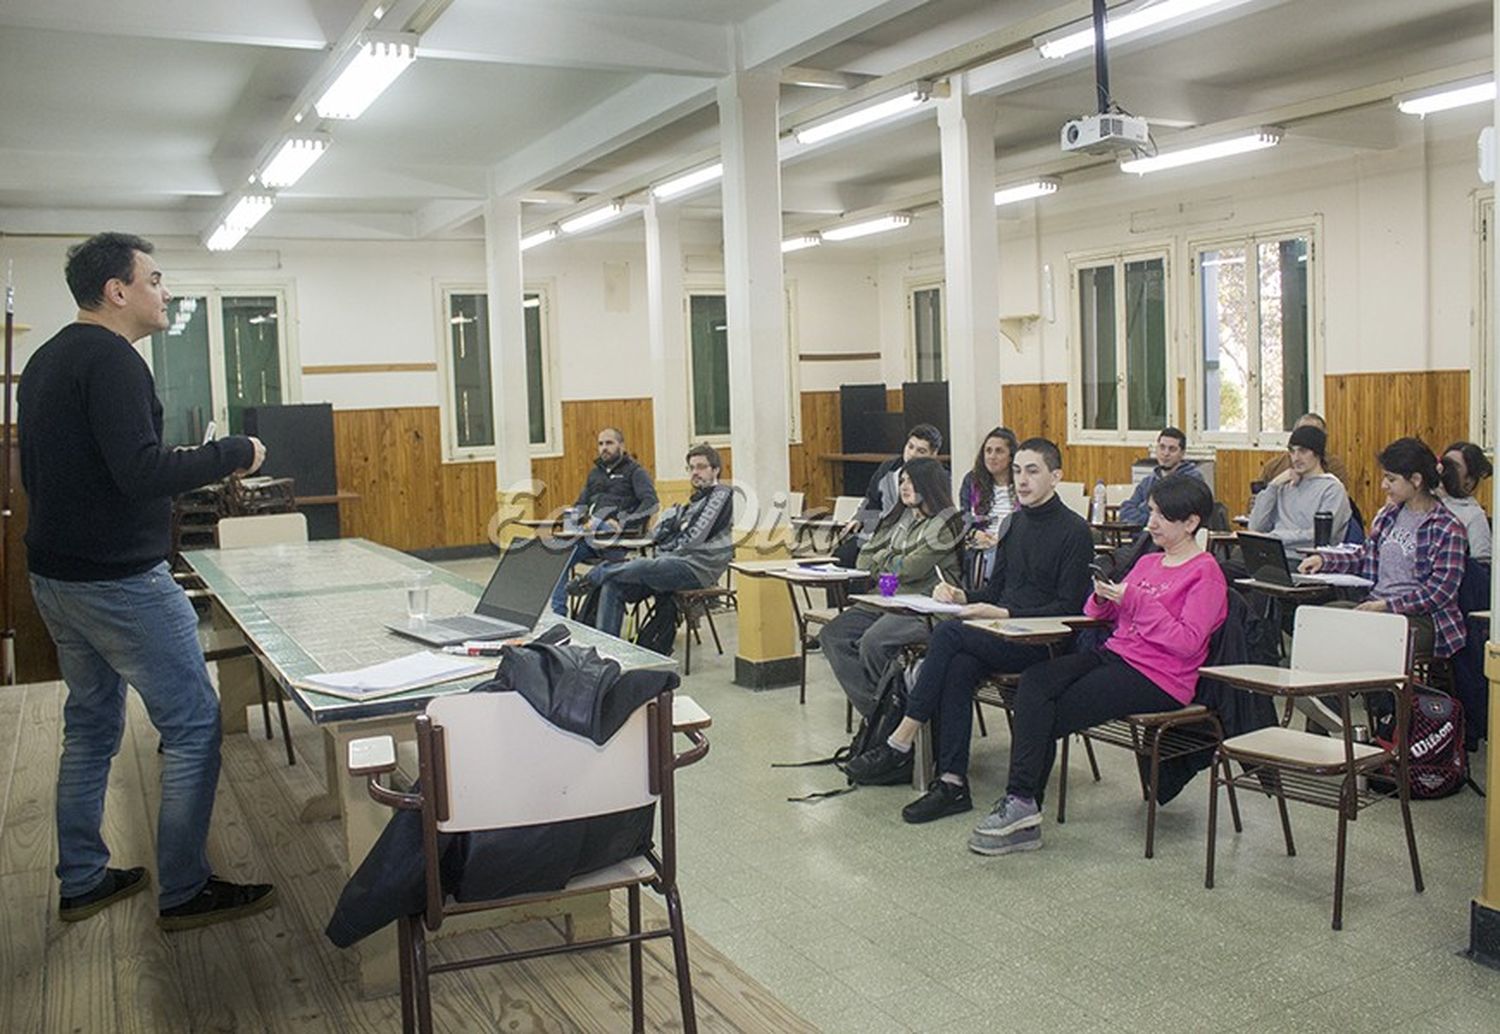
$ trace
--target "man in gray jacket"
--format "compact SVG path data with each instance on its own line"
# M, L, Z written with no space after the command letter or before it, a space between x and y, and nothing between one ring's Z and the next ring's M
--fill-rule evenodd
M1342 542L1352 513L1347 490L1339 479L1324 469L1327 435L1312 424L1296 428L1291 434L1288 447L1290 466L1275 478L1256 496L1249 519L1250 530L1280 538L1288 549L1310 549L1314 546L1316 513L1326 512L1332 515L1331 543Z
M1120 506L1119 513L1120 520L1144 526L1149 518L1149 497L1151 489L1158 481L1171 476L1189 476L1201 481L1205 479L1195 463L1185 457L1186 437L1183 431L1175 427L1166 427L1159 433L1155 449L1157 465L1153 471L1139 482L1130 498Z

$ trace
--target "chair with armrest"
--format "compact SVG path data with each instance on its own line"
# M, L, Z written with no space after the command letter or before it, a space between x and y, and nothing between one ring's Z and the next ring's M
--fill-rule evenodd
M1356 820L1360 810L1393 794L1399 798L1415 892L1424 890L1409 804L1409 785L1410 649L1408 623L1403 615L1303 605L1296 612L1290 670L1252 665L1205 669L1205 674L1287 698L1281 724L1226 738L1219 747L1211 774L1205 887L1214 887L1217 797L1220 783L1267 793L1276 797L1288 856L1296 855L1286 802L1292 800L1332 809L1338 812L1332 928L1341 929L1348 823ZM1350 699L1356 693L1388 693L1394 696L1397 718L1396 745L1392 748L1354 741ZM1340 729L1328 736L1288 728L1294 702L1305 696L1337 694ZM1367 777L1381 773L1394 776L1395 790L1379 790ZM1220 775L1233 762L1240 764L1241 773Z
M675 771L701 760L710 746L702 732L712 721L692 700L667 690L639 707L603 746L551 725L517 693L469 693L438 697L415 719L420 790L407 793L388 789L378 777L397 769L394 739L389 735L357 740L349 744L349 774L366 778L372 799L397 809L420 811L425 875L425 910L398 920L403 1031L432 1034L429 975L596 948L629 946L633 1032L644 1031L642 944L647 939L671 938L684 1031L697 1031L681 902L676 879ZM656 849L572 879L561 890L472 902L447 900L440 880L439 834L470 833L576 820L653 805L658 805L660 829ZM427 960L426 933L438 931L448 916L624 888L628 895L628 933L603 938L435 963ZM645 884L663 896L670 921L666 929L642 931L639 890ZM675 753L674 730L687 736L694 746L680 755Z

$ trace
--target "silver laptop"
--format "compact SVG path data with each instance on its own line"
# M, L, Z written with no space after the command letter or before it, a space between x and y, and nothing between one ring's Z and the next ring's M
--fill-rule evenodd
M405 623L387 623L387 630L437 647L471 640L497 639L529 634L546 606L571 554L571 548L547 549L539 539L517 540L504 551L491 578L472 613L445 618L429 618L420 628L410 627Z
M1301 574L1293 568L1287 556L1284 542L1275 536L1244 531L1238 531L1235 539L1241 547L1244 565L1250 577L1258 581L1286 587L1308 585L1329 585L1330 581L1327 576Z

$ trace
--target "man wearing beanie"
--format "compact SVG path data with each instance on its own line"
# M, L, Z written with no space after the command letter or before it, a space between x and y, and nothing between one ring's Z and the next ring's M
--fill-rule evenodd
M1327 435L1312 424L1296 427L1290 436L1288 448L1289 467L1272 480L1256 497L1249 520L1250 530L1276 536L1290 549L1310 549L1314 544L1315 513L1327 512L1333 515L1331 542L1342 542L1351 512L1347 491L1339 479L1324 469Z
M1290 468L1289 455L1285 452L1279 452L1264 464L1258 480L1266 485ZM1323 461L1324 469L1339 479L1347 487L1351 483L1347 467L1337 454L1325 453ZM1308 412L1300 416L1294 424L1294 430L1306 426L1313 426L1327 434L1327 426L1323 416L1314 412Z

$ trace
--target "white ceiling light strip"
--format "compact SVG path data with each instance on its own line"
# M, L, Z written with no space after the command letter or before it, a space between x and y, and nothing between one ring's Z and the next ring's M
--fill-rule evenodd
M520 243L520 250L524 252L554 239L558 236L559 230L555 227L547 227L541 230L521 238Z
M575 234L599 227L615 220L623 214L623 204L617 200L604 206L560 222L558 227L563 234Z
M1111 11L1107 16L1105 32L1107 42L1186 17L1209 8L1226 4L1231 0L1146 0L1142 3ZM1055 35L1038 37L1033 44L1044 59L1054 60L1065 58L1084 51L1091 51L1094 45L1094 29L1091 22Z
M1404 114L1424 117L1430 114L1475 104L1494 102L1497 93L1495 78L1486 78L1482 80L1446 85L1437 89L1396 98L1397 108Z
M1281 131L1273 127L1263 127L1249 134L1149 157L1124 161L1119 164L1120 171L1142 175L1148 173L1247 153L1275 146L1281 141Z
M262 194L245 194L238 199L204 243L210 251L226 251L231 249L269 212L274 202L274 196Z
M808 233L784 239L781 243L781 252L785 254L819 246L822 242L822 236L817 233Z
M884 121L899 117L925 104L932 97L932 85L928 83L919 83L903 93L863 108L852 111L823 122L795 129L793 135L798 143L806 145L817 143Z
M725 170L721 161L669 179L651 188L649 193L659 202L684 195L721 179Z
M1046 178L997 190L993 198L995 206L999 207L1052 194L1058 190L1059 184L1056 179Z
M359 40L353 57L314 105L319 117L330 119L357 119L416 58L417 37L413 34L364 34Z
M892 213L887 215L868 220L836 226L822 231L821 236L824 241L845 241L904 228L912 222L911 214L904 213Z
M322 157L329 145L329 137L325 134L311 134L287 138L271 159L257 174L257 178L263 186L270 188L286 188L294 185L310 167Z

